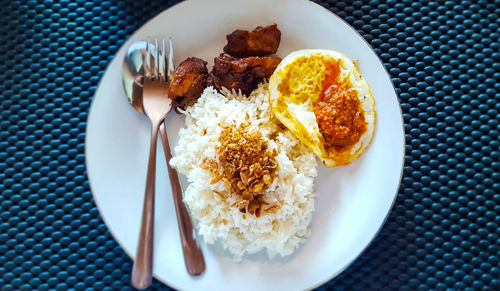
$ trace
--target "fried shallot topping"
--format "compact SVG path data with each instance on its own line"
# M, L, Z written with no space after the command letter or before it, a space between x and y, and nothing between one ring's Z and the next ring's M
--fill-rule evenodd
M272 205L266 202L264 198L265 192L276 177L276 173L278 166L276 159L277 152L276 149L270 150L260 131L250 128L250 122L245 122L236 127L235 123L220 125L224 128L219 137L220 145L216 147L216 154L219 160L211 159L204 159L200 164L201 168L209 170L214 176L210 183L214 184L222 180L230 191L236 195L236 201L232 206L238 207L241 212L250 214L259 217L264 213L276 213L279 209L279 205Z

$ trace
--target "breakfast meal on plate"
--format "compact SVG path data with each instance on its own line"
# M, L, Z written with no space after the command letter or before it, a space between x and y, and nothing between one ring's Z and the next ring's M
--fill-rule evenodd
M314 203L313 181L317 174L317 155L327 167L345 165L359 157L367 148L374 134L376 113L375 102L368 85L352 61L340 53L327 50L305 50L293 52L283 59L269 55L277 52L281 36L277 25L256 28L251 31L237 30L228 35L224 53L214 59L212 71L209 75L205 61L195 58L188 58L177 68L171 81L169 91L180 111L185 114L185 126L179 132L179 140L170 164L186 176L189 184L184 193L184 201L188 207L199 234L210 245L217 241L237 259L264 249L271 258L277 254L284 256L291 254L309 235Z
M283 59L271 77L269 83L269 92L272 111L279 120L320 158L326 167L333 167L347 164L360 156L366 149L370 143L374 134L376 117L375 101L368 84L361 75L354 63L344 55L336 51L316 50L302 50L291 53Z

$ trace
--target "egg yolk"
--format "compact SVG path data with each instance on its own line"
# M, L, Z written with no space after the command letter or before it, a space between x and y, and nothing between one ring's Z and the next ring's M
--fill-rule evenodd
M340 147L350 146L358 142L361 136L367 129L363 110L360 102L357 96L358 94L357 90L335 84L331 84L321 95L319 99L313 104L313 108L319 127L320 132L325 140L325 148Z

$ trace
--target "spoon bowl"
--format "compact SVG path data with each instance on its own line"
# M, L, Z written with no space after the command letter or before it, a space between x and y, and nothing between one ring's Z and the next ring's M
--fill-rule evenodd
M142 93L142 89L144 81L145 70L143 61L148 57L147 42L142 40L139 40L132 43L128 49L124 58L122 66L122 82L125 94L127 98L132 105L134 109L140 113L143 114Z

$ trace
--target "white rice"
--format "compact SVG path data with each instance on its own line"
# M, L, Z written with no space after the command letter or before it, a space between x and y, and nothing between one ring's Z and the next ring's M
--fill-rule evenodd
M234 260L240 260L245 253L254 253L264 249L271 258L277 254L284 256L291 254L310 234L309 226L314 208L313 179L317 175L315 155L287 130L281 130L269 107L267 84L261 84L248 98L234 92L225 91L223 96L211 87L207 88L195 104L186 110L185 128L179 131L179 142L174 150L175 154L170 163L180 172L187 176L189 184L184 193L184 200L190 211L199 234L209 245L218 240L233 256ZM234 122L238 125L245 120L246 112L250 117L249 123L262 132L264 138L268 141L270 149L279 148L280 152L276 158L279 166L277 176L266 192L267 201L276 201L281 207L277 213L266 213L259 217L242 213L235 207L230 206L236 201L233 196L225 199L214 191L224 191L226 185L221 181L210 186L211 173L199 167L200 162L206 158L217 159L215 151L222 128L217 124ZM275 140L269 138L273 133L277 136Z

